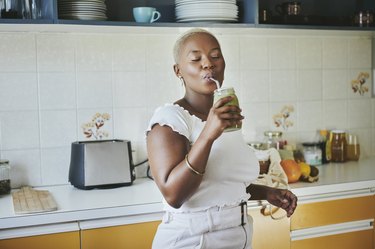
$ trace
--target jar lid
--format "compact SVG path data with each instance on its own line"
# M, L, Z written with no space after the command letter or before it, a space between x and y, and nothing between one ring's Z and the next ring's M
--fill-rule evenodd
M9 160L4 159L0 159L0 165L3 164L9 164Z
M255 141L253 142L249 142L248 145L256 149L261 149L262 147L262 142L259 142Z
M282 136L282 132L280 131L265 131L264 134L264 136L271 137L280 137Z
M341 134L346 132L343 130L332 130L332 133Z

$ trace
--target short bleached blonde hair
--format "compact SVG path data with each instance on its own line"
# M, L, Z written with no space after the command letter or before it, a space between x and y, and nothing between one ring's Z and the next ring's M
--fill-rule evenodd
M216 37L210 32L204 29L200 28L195 28L191 29L182 34L176 41L173 48L173 54L175 63L178 63L182 46L183 46L188 39L195 35L200 34L207 34L214 38L216 40L220 48L220 44Z

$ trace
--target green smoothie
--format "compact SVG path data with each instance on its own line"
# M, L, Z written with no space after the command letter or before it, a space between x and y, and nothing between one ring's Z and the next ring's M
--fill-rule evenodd
M234 98L229 102L224 105L232 105L240 107L239 106L239 102L234 90L234 88L230 87L226 88L220 88L214 91L214 103L215 103L220 99L228 96L232 96ZM239 125L235 125L230 127L227 127L224 131L226 132L233 131L241 129L242 125L240 123Z

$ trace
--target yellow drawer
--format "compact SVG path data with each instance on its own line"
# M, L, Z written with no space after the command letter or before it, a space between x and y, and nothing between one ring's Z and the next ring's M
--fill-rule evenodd
M118 249L147 249L151 248L152 242L158 226L160 223L160 221L156 221L154 222L150 222L117 226L84 230L81 231L81 249L101 249L105 248Z
M80 249L80 242L79 231L74 232L67 232L52 234L34 236L17 238L0 240L0 248L3 249L53 249Z
M360 231L340 234L320 237L313 238L293 241L291 241L291 249L330 249L334 248L347 249L352 249L356 248L361 249L372 249L372 230L366 230L364 231Z
M373 196L365 196L363 197L358 197L343 199L302 204L299 204L291 218L291 230L294 230L312 227L346 222L358 220L370 219L374 218L375 201Z

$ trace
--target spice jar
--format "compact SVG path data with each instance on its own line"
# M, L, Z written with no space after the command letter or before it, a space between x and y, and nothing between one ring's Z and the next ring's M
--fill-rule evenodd
M10 168L9 161L7 160L0 160L0 195L7 194L9 194L11 189L10 184Z
M274 148L278 150L283 148L284 143L282 140L282 132L280 131L265 131L264 134L265 138L264 147L265 149Z
M303 143L303 150L304 158L307 164L315 166L316 165L321 165L322 163L322 151L320 147L320 143Z
M330 133L332 134L331 149L331 162L345 162L346 160L347 143L346 139L346 135L345 131L339 130L334 130Z

